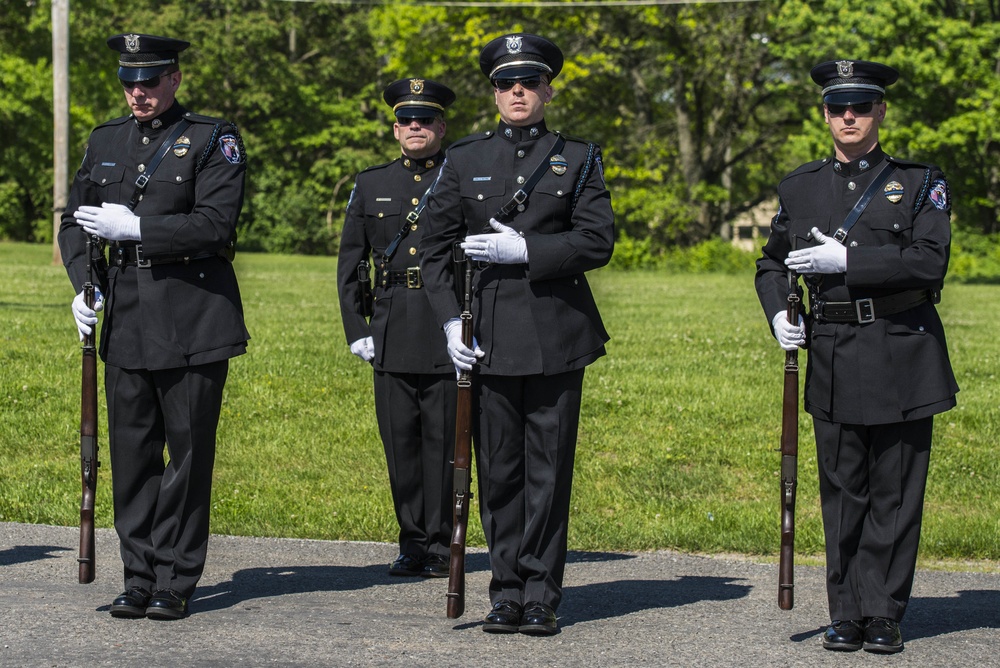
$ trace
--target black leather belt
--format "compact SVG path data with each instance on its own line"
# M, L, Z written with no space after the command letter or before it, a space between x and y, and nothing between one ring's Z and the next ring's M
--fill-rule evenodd
M868 298L845 302L824 302L820 300L812 300L811 311L813 316L823 322L867 324L873 322L877 318L907 311L927 301L937 304L940 300L940 292L925 290L910 290L882 297Z
M403 271L381 271L380 285L384 288L396 286L404 286L410 289L420 289L423 285L422 277L419 267L410 267Z
M159 256L155 258L148 258L143 255L141 244L129 245L112 244L109 261L113 264L120 267L125 266L135 266L145 268L157 265L182 263L186 264L192 261L223 256L218 253L202 253L184 256Z

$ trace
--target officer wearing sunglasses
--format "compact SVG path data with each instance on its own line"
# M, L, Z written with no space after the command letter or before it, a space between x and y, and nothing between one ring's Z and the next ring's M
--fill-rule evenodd
M599 146L567 136L559 150L558 136L547 127L544 115L554 91L551 84L562 68L563 54L555 44L537 35L514 33L490 41L480 53L480 68L491 84L500 119L497 128L453 143L427 206L427 230L421 244L421 263L429 297L456 369L472 369L478 409L473 411L481 516L489 549L492 574L489 591L492 606L482 627L486 632L549 635L559 632L556 613L562 597L570 496L584 369L605 353L606 332L584 273L607 264L613 251L614 229L610 195L604 183ZM451 249L459 241L468 257L480 263L473 285L474 342L471 350L462 344ZM495 218L503 206L510 205L510 214ZM531 188L534 173L541 176Z
M85 157L75 177L58 236L62 256L77 296L71 305L81 338L98 325L97 310L106 312L100 334L100 352L105 368L115 527L120 538L125 591L110 604L111 616L127 618L176 619L188 615L188 603L202 574L207 550L216 434L230 358L243 354L249 340L232 260L244 192L246 158L242 137L233 123L189 112L175 97L183 79L178 55L190 45L186 40L129 32L106 40L117 56L117 73L130 114L102 124L91 132ZM109 269L96 280L100 289L94 309L85 304L81 291L87 275L87 240L90 235L108 241Z
M884 153L878 133L887 112L886 89L898 80L898 71L886 65L857 59L822 62L811 70L811 77L822 89L823 116L833 139L833 156L802 165L778 185L779 208L757 266L756 290L781 349L809 348L804 407L813 417L826 545L827 590L831 622L821 641L827 650L896 653L904 648L899 624L906 611L914 576L934 416L955 406L958 388L950 364L943 326L935 308L949 261L951 196L943 172L934 165L902 160ZM788 270L804 276L810 313L796 322L787 321Z
M382 95L394 118L393 132L402 154L390 163L373 166L358 174L348 203L338 258L338 288L343 326L351 352L373 366L375 411L388 466L389 479L398 527L399 554L387 570L393 576L446 577L449 571L448 560L452 530L452 468L450 464L455 440L456 385L452 365L444 345L444 336L433 315L420 272L416 248L426 228L419 206L445 160L442 145L447 127L443 115L456 96L447 86L428 79L411 78L395 81L387 86ZM358 265L367 266L370 261L375 270L374 300L369 313L358 274ZM367 282L367 272L362 271L361 281Z

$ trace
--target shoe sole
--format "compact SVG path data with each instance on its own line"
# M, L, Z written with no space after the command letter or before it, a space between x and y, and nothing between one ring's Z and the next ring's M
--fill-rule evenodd
M518 627L518 631L523 634L530 635L549 636L554 635L558 632L558 628L544 625L522 625Z
M404 577L416 577L422 575L422 571L410 571L392 570L387 571L391 576Z
M834 643L823 642L824 649L835 651L857 651L862 649L862 644Z
M138 608L130 606L112 606L110 610L111 616L118 618L142 618L146 616L146 608Z
M442 571L429 571L425 570L420 574L424 577L433 578L444 578L449 576L449 571L440 572Z
M145 614L146 618L157 620L175 620L183 618L187 615L187 611L180 611L163 608L147 608Z
M516 633L520 630L518 625L511 625L495 623L484 623L482 628L484 632L491 633Z
M864 643L863 649L867 652L878 654L892 654L900 652L905 648L902 644L898 646L886 645L870 643Z

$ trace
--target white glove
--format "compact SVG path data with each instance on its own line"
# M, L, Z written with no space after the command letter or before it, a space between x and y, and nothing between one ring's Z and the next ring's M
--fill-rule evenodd
M350 345L350 349L351 353L357 356L366 362L370 362L374 356L374 348L373 337L369 336L357 340Z
M94 330L92 328L98 321L97 312L103 310L104 302L103 296L99 288L95 287L94 309L88 308L85 303L83 290L73 298L71 309L74 316L81 341Z
M456 371L457 376L463 370L467 371L471 370L473 365L486 354L479 347L474 337L472 350L467 347L462 343L462 325L461 318L455 317L448 320L443 326L447 339L447 349Z
M88 234L96 235L109 241L140 240L140 219L126 206L121 204L103 203L101 207L83 205L72 215Z
M793 326L788 320L786 311L780 311L774 315L771 321L775 336L781 348L786 351L791 351L796 349L805 345L805 326L803 317L800 314L797 326Z
M785 261L787 267L801 274L836 274L846 272L847 258L847 248L834 239L823 234L814 226L810 232L814 239L823 245L801 250L791 251Z
M499 232L495 234L481 234L468 236L461 245L470 259L478 261L484 261L499 264L522 264L528 262L526 243L524 237L512 228L501 223L492 217L489 222L491 227Z

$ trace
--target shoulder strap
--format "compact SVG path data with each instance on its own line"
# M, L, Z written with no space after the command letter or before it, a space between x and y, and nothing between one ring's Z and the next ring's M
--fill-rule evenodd
M511 200L501 207L494 216L498 221L505 222L509 221L513 216L517 206L523 203L549 167L550 158L561 151L565 144L565 140L561 135L557 135L557 139L546 156L536 167L521 189L515 192Z
M149 164L144 172L137 177L135 184L135 189L130 200L127 205L130 210L134 210L141 199L150 178L174 143L187 128L192 124L185 120L179 123L161 145L153 159Z
M855 224L875 193L885 182L896 168L887 160L886 164L872 182L863 194L838 230L833 235L836 240L843 244L850 230Z
M398 248L400 244L408 234L413 225L417 222L425 207L433 186L431 186L424 192L415 209L406 216L403 224L395 237L383 253L382 262L383 265L391 260Z

